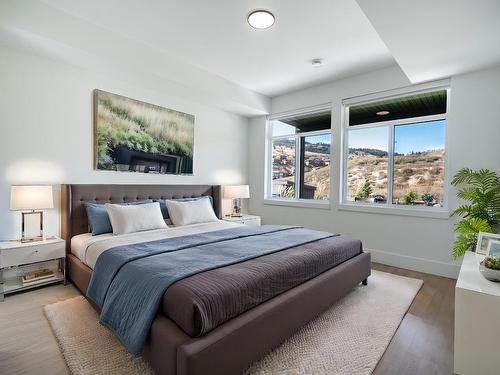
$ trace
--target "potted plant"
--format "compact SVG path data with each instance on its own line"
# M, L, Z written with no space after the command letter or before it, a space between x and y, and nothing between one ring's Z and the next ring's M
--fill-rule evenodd
M455 230L457 237L453 245L453 256L456 258L464 255L467 250L474 251L477 240L477 236L479 232L483 232L494 233L498 231L500 220L500 177L496 172L486 169L482 169L478 171L467 168L462 168L454 177L452 181L452 186L463 186L457 193L457 198L470 202L459 206L451 214L463 217L455 226Z
M479 264L479 269L482 275L488 280L497 282L500 281L500 257L492 256L488 256Z

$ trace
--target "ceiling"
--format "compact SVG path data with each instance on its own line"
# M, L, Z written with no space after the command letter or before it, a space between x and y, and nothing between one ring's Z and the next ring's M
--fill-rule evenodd
M323 81L346 77L389 66L395 65L394 59L354 0L285 0L264 0L259 2L248 0L106 0L89 0L76 2L69 0L42 0L46 4L94 24L163 51L177 58L249 89L268 96L274 96ZM256 8L270 9L276 16L276 23L268 30L255 30L246 23L247 13ZM324 58L324 66L317 68L311 66L312 58Z
M356 0L389 49L397 62L413 84L452 76L500 64L500 0L375 0Z
M158 90L212 105L227 111L247 116L263 115L270 112L272 97L316 84L357 75L396 65L415 83L443 78L500 64L500 0L265 0L88 0L84 1L62 0L0 0L0 44L67 63L142 87ZM276 22L270 29L254 30L246 22L247 13L257 8L266 8L275 14ZM321 57L325 63L320 67L313 67L310 61Z
M427 116L446 113L447 107L447 90L443 90L421 93L414 95L393 98L351 106L349 109L349 126L357 125L408 118ZM385 111L389 113L381 115L376 113Z

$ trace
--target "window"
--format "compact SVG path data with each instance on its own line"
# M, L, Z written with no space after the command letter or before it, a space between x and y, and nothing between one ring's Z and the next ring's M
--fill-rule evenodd
M268 198L288 200L317 200L328 201L330 192L330 170L331 158L330 154L331 138L331 111L324 109L297 115L275 118L271 118L269 122L270 168L271 174L268 187Z
M388 131L387 127L373 127L375 128L354 129L349 132L348 147L347 174L348 200L352 201L372 199L373 203L385 203L388 192Z
M445 139L448 92L446 88L375 101L345 105L346 114L344 128L345 133L343 199L344 203L378 206L397 206L444 207L446 202L445 198Z

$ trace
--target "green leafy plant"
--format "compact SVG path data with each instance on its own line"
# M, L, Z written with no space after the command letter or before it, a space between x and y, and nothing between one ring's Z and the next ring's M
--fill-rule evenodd
M435 200L434 196L430 193L428 192L424 192L421 197L424 202L428 204L430 204Z
M356 193L355 197L358 199L365 199L369 197L372 193L373 189L371 183L371 181L367 179L366 178L362 186L360 187Z
M500 270L500 257L493 256L489 256L484 259L482 263L484 267L495 270Z
M455 226L455 231L457 234L453 247L453 255L455 258L464 255L467 250L474 250L477 240L477 236L479 232L486 232L491 233L498 230L500 219L500 178L496 172L486 169L482 169L477 171L467 168L462 168L454 177L452 181L452 186L463 186L457 193L458 198L469 202L470 203L459 205L451 214L463 217Z
M455 231L458 235L454 242L453 247L453 256L456 258L464 255L466 251L470 250L474 250L477 242L477 237L479 232L486 232L491 233L492 231L491 227L486 220L478 218L469 218L460 220L455 226Z
M415 192L411 191L410 191L403 194L400 199L402 202L402 203L407 205L410 204L414 203L417 199L417 195Z

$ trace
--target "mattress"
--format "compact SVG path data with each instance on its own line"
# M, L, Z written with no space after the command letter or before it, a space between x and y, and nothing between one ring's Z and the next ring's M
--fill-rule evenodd
M240 263L203 272L175 282L165 291L159 312L173 321L187 334L193 337L204 335L229 320L274 297L301 284L338 265L362 253L362 245L360 241L343 236L335 236L288 249ZM96 235L84 234L73 237L71 243L71 252L88 266L93 269L100 254L116 246L158 240L163 238L185 236L193 234L213 231L240 226L240 224L223 221L208 223L196 224L115 236L111 234Z
M90 233L86 233L75 236L71 239L71 252L90 268L93 269L99 256L105 251L116 246L153 241L168 238L184 236L200 233L209 232L241 226L242 224L218 220L220 221L206 223L194 224L177 227L173 226L163 229L153 230L117 235L109 233L94 236Z

